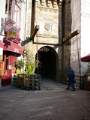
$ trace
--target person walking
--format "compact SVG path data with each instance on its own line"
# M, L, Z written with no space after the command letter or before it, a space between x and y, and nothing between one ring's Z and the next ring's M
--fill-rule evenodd
M76 90L75 86L75 82L76 83L74 70L70 67L67 73L68 81L68 85L67 90L69 90L71 88L72 91L75 91Z

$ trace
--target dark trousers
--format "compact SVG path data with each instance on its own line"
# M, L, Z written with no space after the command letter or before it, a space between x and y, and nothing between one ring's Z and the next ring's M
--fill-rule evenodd
M75 90L75 82L68 81L68 85L67 89L68 89L72 88L70 89Z

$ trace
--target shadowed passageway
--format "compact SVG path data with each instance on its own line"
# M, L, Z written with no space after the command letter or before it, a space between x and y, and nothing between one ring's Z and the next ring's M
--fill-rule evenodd
M56 75L57 60L57 54L54 49L48 46L45 46L39 49L37 54L36 55L36 60L37 58L39 62L38 65L37 72L44 78L50 78L55 79Z

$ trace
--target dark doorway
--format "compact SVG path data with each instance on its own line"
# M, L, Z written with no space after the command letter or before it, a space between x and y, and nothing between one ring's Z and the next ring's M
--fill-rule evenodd
M36 56L36 62L38 59L38 64L36 69L36 73L38 73L44 78L48 78L55 79L56 77L56 68L57 58L57 54L55 50L51 47L47 46L43 46L45 47L40 48L37 53Z

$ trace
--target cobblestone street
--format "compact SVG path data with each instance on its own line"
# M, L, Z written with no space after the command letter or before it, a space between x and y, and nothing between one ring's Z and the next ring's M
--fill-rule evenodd
M61 83L56 84L53 82L49 81L49 82L44 83L41 89L42 90L34 90L36 91L28 90L22 90L14 88L10 86L2 88L0 88L0 120L90 120L90 92L77 89L76 91L67 91L66 89L66 85L60 84Z

